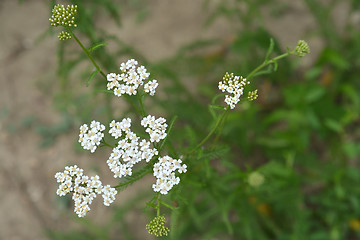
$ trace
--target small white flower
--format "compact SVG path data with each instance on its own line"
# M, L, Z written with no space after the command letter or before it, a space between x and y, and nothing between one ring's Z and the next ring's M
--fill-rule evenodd
M137 163L143 160L148 162L156 155L158 155L158 150L150 148L150 143L144 139L140 139L135 133L131 131L131 118L125 118L120 122L111 121L110 125L111 129L110 129L109 133L116 138L122 136L123 138L118 141L117 147L113 148L113 150L107 162L109 168L114 174L114 178L120 178L124 176L132 176L132 167Z
M225 96L225 103L230 106L231 109L234 109L236 105L240 100L240 97L243 95L244 87L250 83L244 78L240 76L234 76L233 72L232 74L226 73L223 79L223 81L220 81L218 87L222 92L227 92L230 94Z
M90 209L89 205L90 205L97 195L95 194L103 194L104 202L105 205L108 206L115 200L116 190L108 185L104 187L103 186L98 175L89 178L89 177L83 174L83 170L74 165L75 166L65 167L65 172L59 172L55 174L55 177L60 184L56 192L58 196L63 196L71 192L73 193L72 199L74 200L74 212L80 217L84 217Z
M106 88L109 90L113 89L115 95L119 97L125 94L132 95L136 95L140 86L144 85L144 81L146 83L143 90L153 96L155 94L155 90L158 85L157 81L155 80L147 82L150 74L147 71L145 67L143 66L136 67L138 64L137 60L131 59L125 63L121 63L120 69L122 73L121 74L109 73L107 76L108 83Z
M171 190L173 186L179 184L180 180L180 178L175 176L175 172L177 169L179 173L186 172L187 167L184 163L181 167L180 163L183 161L174 159L168 156L163 156L165 157L160 157L158 162L154 164L153 171L153 175L157 178L156 183L152 186L154 191L156 192L160 192L162 194L166 194Z
M154 80L150 81L144 85L144 90L145 92L151 94L149 95L154 96L156 89L158 85L158 84L157 80Z
M80 127L79 141L84 149L89 150L93 153L94 152L104 136L103 131L105 130L105 126L101 124L102 123L96 121L92 121L90 125L90 128L85 124Z
M141 122L141 124L143 127L147 127L146 130L146 132L148 132L150 136L150 141L153 142L158 142L163 139L167 136L166 129L167 128L166 119L165 119L161 117L157 119L154 118L156 117L149 115L148 116L143 118Z

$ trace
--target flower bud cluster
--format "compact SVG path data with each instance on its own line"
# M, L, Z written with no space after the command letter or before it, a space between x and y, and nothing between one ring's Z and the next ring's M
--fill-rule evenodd
M66 32L67 31L63 31L59 34L58 38L61 40L66 40L71 39L71 37L70 33Z
M297 45L294 50L294 54L300 57L304 57L306 54L310 53L310 49L307 43L303 40L299 40Z
M87 124L83 124L80 128L79 141L84 149L89 150L93 153L94 152L104 136L105 135L101 132L105 130L105 126L101 124L101 123L94 120L93 120L90 125L90 130Z
M161 117L157 119L154 118L156 117L149 115L148 116L142 119L141 124L142 126L147 127L146 130L146 131L150 136L150 141L153 142L158 142L163 139L167 136L166 129L167 128L166 119Z
M223 78L223 81L220 81L218 87L222 92L227 92L231 95L226 95L225 98L225 103L230 106L231 109L234 109L236 104L240 101L240 97L243 95L244 87L250 83L247 80L241 76L236 76L235 77L233 73L230 74L228 73L227 72Z
M68 5L65 9L65 6L60 4L59 4L55 6L54 7L52 11L52 15L50 19L48 20L50 21L52 26L77 27L75 23L75 15L77 12L77 5Z
M73 199L75 203L74 212L80 217L84 217L90 209L89 205L91 204L98 194L102 194L104 201L104 205L108 206L115 200L116 190L108 185L103 187L101 182L99 176L89 177L83 174L83 170L75 165L73 166L66 166L64 172L59 172L54 175L60 185L56 193L60 196L64 196L69 193L73 193L72 199Z
M115 95L119 97L124 94L131 95L136 95L139 87L143 85L145 81L147 81L150 75L145 67L141 66L137 67L138 63L135 59L131 59L124 63L121 64L120 69L122 72L121 74L111 73L108 74L107 77L108 82L107 87L108 91L113 89ZM155 90L158 85L157 80L153 80L146 83L144 87L145 91L146 92L153 96L155 94Z
M187 171L187 165L183 164L181 166L182 160L180 160L174 159L169 156L163 156L165 157L160 157L158 162L154 164L153 170L154 172L153 174L157 179L156 183L152 186L154 191L156 192L160 192L162 194L166 194L171 190L174 185L176 185L180 182L180 178L175 176L175 172L177 169L178 173L182 173Z
M111 128L109 132L116 138L123 136L126 136L120 140L117 145L113 150L107 162L110 169L114 174L114 177L120 178L124 176L132 176L132 169L135 164L143 160L149 162L155 155L159 155L157 149L150 148L150 143L143 138L140 142L140 137L136 137L138 136L130 130L131 124L131 119L127 118L119 122L112 121L110 124Z
M147 223L146 228L150 234L154 234L156 237L163 236L167 236L169 231L170 231L168 227L165 226L166 221L164 216L156 216L148 225Z
M250 186L254 187L258 187L264 183L264 177L261 173L257 172L252 172L248 177L248 182Z
M256 100L258 97L258 93L257 95L258 90L257 89L253 91L249 91L248 94L248 100L251 101Z

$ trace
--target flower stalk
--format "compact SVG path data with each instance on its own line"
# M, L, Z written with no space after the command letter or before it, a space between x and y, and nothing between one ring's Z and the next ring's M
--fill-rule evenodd
M95 67L102 76L106 79L107 79L106 75L105 74L100 68L94 60L89 52L84 46L81 42L72 31L72 30L68 28L69 29L67 29L70 34L75 40L85 53Z

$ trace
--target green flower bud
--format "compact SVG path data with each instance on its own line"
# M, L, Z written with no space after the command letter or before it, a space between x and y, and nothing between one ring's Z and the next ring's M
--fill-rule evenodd
M166 235L167 237L169 230L170 232L169 228L166 227L165 224L166 221L164 216L157 216L159 217L155 217L150 223L146 225L146 228L150 234L152 234L158 237L158 236L162 236Z
M61 40L64 40L71 39L71 37L70 33L63 31L59 34L58 38Z
M303 40L299 40L297 45L294 50L294 53L296 56L303 57L307 54L310 53L310 49L307 43Z
M234 79L234 73L230 73L230 75L227 71L223 78L223 82L226 84L230 81Z
M48 20L50 21L52 26L76 27L75 20L75 15L77 12L77 5L68 5L65 9L65 6L60 4L59 4L55 6L54 7L52 11L52 15L50 19Z
M261 173L257 172L252 172L248 177L248 182L250 186L254 187L258 187L264 183L264 177Z
M248 94L248 100L251 101L252 101L258 98L258 93L257 95L258 90L257 89L253 91L249 91Z

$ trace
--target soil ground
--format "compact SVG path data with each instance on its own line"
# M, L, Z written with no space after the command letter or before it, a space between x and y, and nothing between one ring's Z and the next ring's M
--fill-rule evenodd
M59 122L62 118L53 106L53 99L41 91L41 84L55 74L57 37L48 37L39 43L35 40L49 27L49 1L41 0L26 0L21 4L13 0L0 0L0 151L0 220L0 239L12 240L29 239L39 240L48 239L44 233L46 229L64 230L73 223L74 213L64 210L58 203L56 193L57 185L54 179L54 174L70 162L77 164L87 170L90 154L74 152L74 143L78 137L78 130L63 134L48 148L39 148L41 138L31 124L31 118L35 117L36 121L47 125ZM134 11L125 11L122 17L123 25L120 29L110 23L107 30L119 34L125 42L133 45L149 59L158 60L171 56L180 46L200 38L231 36L233 28L224 21L219 21L204 30L203 25L207 14L200 1L187 0L177 1L156 0L149 8L150 15L146 21L139 25L135 23ZM316 24L301 0L294 1L289 13L284 14L281 19L272 18L265 8L263 12L267 17L266 26L278 39L284 47L296 44L297 40L304 38L304 34ZM132 231L138 239L148 239L149 237L145 231L146 217L136 213L128 219L133 227ZM149 188L152 181L151 177L139 182L122 193L115 204L121 204L142 189ZM94 203L88 217L101 221L101 216L106 216L106 211L112 211L99 203ZM319 50L322 43L318 38L308 38L314 58ZM344 6L339 6L340 18L346 15L348 9ZM90 157L101 158L101 154L95 154ZM106 168L98 174L101 176L105 175ZM100 20L98 24L104 24L104 20Z

